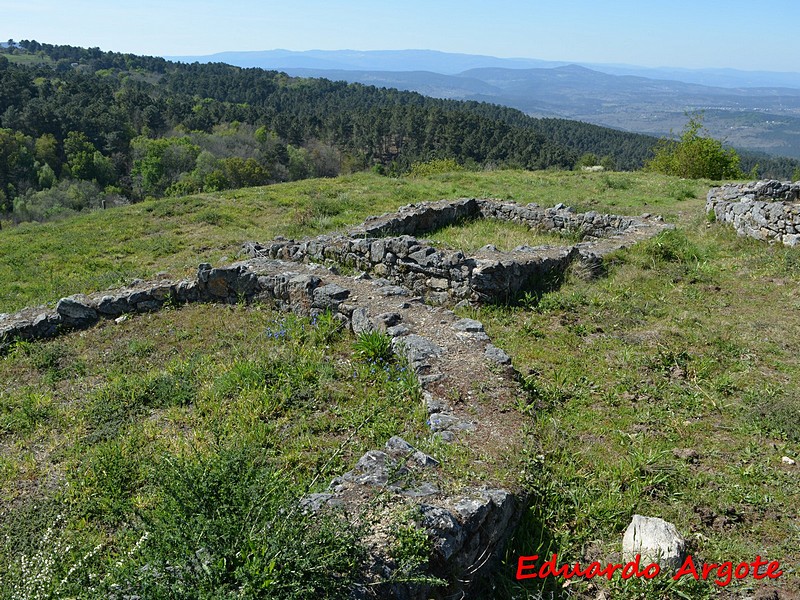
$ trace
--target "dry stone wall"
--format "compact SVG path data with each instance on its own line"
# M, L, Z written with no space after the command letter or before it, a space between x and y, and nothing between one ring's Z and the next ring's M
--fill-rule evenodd
M714 215L716 221L732 224L738 233L763 241L780 242L788 246L800 246L800 182L782 182L774 180L765 180L743 184L731 184L711 189L707 195L706 212Z
M521 205L511 202L477 199L463 199L405 206L397 212L369 219L346 235L322 236L301 241L278 239L266 244L246 243L243 251L251 257L266 257L299 262L332 263L384 277L405 286L434 304L450 304L465 300L479 303L508 302L523 292L543 287L557 279L574 263L579 263L587 274L596 274L601 268L603 256L609 252L652 236L669 226L656 216L627 217L589 212L580 214L562 205L544 209L535 204ZM459 250L441 249L416 236L467 220L489 218L522 224L534 230L577 233L585 240L579 243L533 247L521 245L510 252L501 252L489 244L469 257Z
M432 304L508 302L524 291L544 288L576 262L590 275L600 271L605 254L653 236L668 227L658 216L626 217L589 212L580 214L562 205L544 209L535 204L522 205L494 200L466 199L406 206L394 213L368 219L346 235L325 235L300 241L278 238L266 244L247 242L242 251L253 259L267 258L300 263L321 263L365 272L403 287ZM0 315L0 346L16 339L26 340L51 337L62 331L90 326L105 318L117 318L124 314L154 311L167 304L178 305L197 301L231 303L254 300L273 300L282 308L296 311L298 303L309 302L309 309L320 310L338 302L337 291L326 287L317 290L313 282L291 279L286 274L258 275L245 263L218 268L201 264L195 280L141 282L113 291L62 298L54 309L43 307L30 308L11 315ZM477 218L492 218L522 224L536 230L578 232L584 236L580 243L531 247L522 245L507 253L488 245L469 257L459 250L439 248L416 236L450 225ZM390 296L393 287L387 286L382 293Z

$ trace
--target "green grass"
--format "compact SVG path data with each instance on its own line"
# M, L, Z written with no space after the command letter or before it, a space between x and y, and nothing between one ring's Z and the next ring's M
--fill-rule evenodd
M678 221L679 228L617 255L606 278L593 282L571 280L530 307L486 308L464 314L482 320L491 336L513 356L531 394L524 423L535 442L526 450L528 485L535 499L526 536L519 536L508 556L507 581L518 554L557 552L565 562L600 556L607 563L618 553L621 536L634 513L671 520L690 541L690 551L710 562L752 561L756 554L779 560L788 568L782 584L797 591L800 533L796 521L800 488L795 469L781 463L782 456L800 456L800 367L798 271L793 268L800 252L744 239L722 225L708 225L699 209ZM717 591L694 584L676 589L649 589L647 598L673 598L680 591L692 599L713 596ZM614 586L612 597L636 598L643 591L621 583ZM674 453L689 448L699 453L695 463ZM570 589L587 591L585 582Z
M491 244L501 251L510 251L519 246L526 245L530 246L551 245L570 245L579 241L578 235L563 234L533 230L523 225L492 219L479 219L465 223L445 227L425 237L437 243L469 253L473 253L487 244Z
M337 330L333 319L312 322L258 307L193 306L109 323L47 342L22 344L0 361L0 496L5 516L0 517L0 563L12 566L3 593L14 583L27 586L29 598L40 584L52 591L76 564L60 594L79 595L91 585L152 586L154 596L180 580L141 576L141 565L179 565L197 590L246 590L267 580L292 581L271 558L292 539L330 552L290 558L289 566L313 583L312 560L331 565L346 583L359 554L342 555L358 533L335 521L318 526L292 518L274 532L275 510L307 489L316 490L351 467L360 454L398 433L443 461L441 486L497 482L514 472L534 499L485 597L536 597L539 591L562 593L561 580L523 587L514 582L517 555L557 553L562 561L614 560L632 513L666 518L689 539L692 555L712 562L753 560L756 554L781 561L787 570L777 586L799 593L798 469L781 463L782 456L800 457L800 251L741 238L724 225L707 222L702 207L709 182L690 182L651 174L500 171L390 179L368 174L145 203L42 225L31 224L0 229L0 295L4 311L164 270L175 276L189 275L199 262L232 258L243 240L310 235L359 223L365 216L423 200L478 196L627 214L660 213L678 229L611 256L607 276L595 281L572 280L519 306L461 310L463 315L481 319L494 342L512 355L527 394L519 400L519 424L529 439L508 465L485 465L463 445L442 445L428 439L417 389L401 366L385 360L383 340L354 339ZM646 586L597 580L612 598L713 598L721 591L707 584ZM409 515L398 527L391 553L414 573L424 562L426 544ZM499 243L491 224L474 238L478 244ZM598 592L579 582L569 587L577 597L595 598ZM745 595L751 578L724 590ZM209 516L223 509L231 517L220 524ZM44 576L21 570L22 556ZM697 451L697 461L680 457L683 448ZM233 548L253 548L244 562ZM290 592L313 597L312 589Z
M331 479L349 469L366 450L380 447L394 434L435 452L424 437L424 419L417 383L400 363L372 361L353 350L354 341L333 318L303 319L264 308L197 305L131 319L121 324L106 323L86 332L35 345L21 344L0 360L0 440L3 449L0 467L0 497L7 511L0 520L0 562L10 567L0 578L0 596L106 597L115 588L152 597L188 593L211 598L223 594L283 598L345 597L363 556L357 530L344 521L306 516L296 506L301 494L323 490ZM58 378L47 376L55 363L64 371Z

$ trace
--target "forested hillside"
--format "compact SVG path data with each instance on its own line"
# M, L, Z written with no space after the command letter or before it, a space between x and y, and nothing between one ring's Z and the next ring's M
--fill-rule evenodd
M651 153L656 139L566 120L531 118L516 110L484 103L437 100L413 93L317 79L291 78L282 73L217 64L179 64L156 58L23 41L0 53L0 214L17 220L41 220L69 212L156 197L221 190L371 169L388 174L404 174L415 162L449 157L468 167L572 168L583 154L590 153L619 169L637 169Z

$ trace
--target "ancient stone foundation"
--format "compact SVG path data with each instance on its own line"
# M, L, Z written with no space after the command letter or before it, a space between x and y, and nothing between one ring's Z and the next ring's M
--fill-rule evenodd
M671 228L658 216L627 217L589 212L580 214L562 205L544 209L535 204L522 205L496 200L466 199L404 206L398 212L370 218L346 235L324 235L300 241L279 238L267 243L246 242L242 252L252 258L220 269L202 263L194 280L144 282L135 280L130 286L112 291L61 298L54 309L36 306L13 314L0 314L0 348L17 339L28 340L52 337L61 332L88 327L102 319L117 318L124 314L156 311L164 306L200 302L236 303L254 301L271 301L284 310L312 313L328 309L339 310L347 291L321 285L317 275L292 273L289 263L319 264L335 275L344 268L360 271L383 287L381 296L414 295L431 304L508 302L524 291L544 289L574 264L580 265L584 274L591 276L601 271L603 256ZM491 218L523 224L540 231L580 232L583 242L519 248L503 253L490 244L468 257L461 250L437 248L418 235L477 218ZM343 316L349 319L352 315L345 310Z
M706 212L713 215L716 221L732 224L738 233L763 241L780 242L788 246L800 246L800 182L783 182L770 180L742 184L731 184L711 189L707 195Z
M368 219L347 235L321 236L301 241L278 239L266 244L247 243L243 249L249 256L338 265L377 275L404 286L433 304L452 304L464 300L480 303L513 301L521 292L543 289L560 278L571 265L577 263L586 275L595 275L601 270L603 255L654 235L668 227L658 216L627 217L589 212L580 214L562 205L545 209L535 204L521 205L511 202L480 199L463 199L407 206L394 213ZM533 230L575 234L584 240L579 243L564 243L544 246L520 246L509 252L501 252L489 244L470 257L457 249L440 249L419 236L448 226L483 217L521 224Z
M392 214L369 219L347 235L322 236L301 241L279 239L266 243L245 243L244 250L250 259L220 268L201 263L194 280L138 282L117 290L62 298L54 308L38 307L0 316L0 350L19 340L46 338L71 330L89 327L102 320L123 320L130 315L193 302L239 303L260 302L309 317L328 311L355 334L378 329L392 338L393 351L404 358L419 380L431 435L447 443L480 443L498 453L512 455L523 445L514 409L523 393L509 355L492 344L480 321L460 318L440 305L461 302L504 302L525 291L540 289L575 264L590 276L600 272L604 255L669 228L659 217L626 217L576 212L560 205L549 209L500 201L468 199L407 206ZM391 497L395 506L413 507L433 546L429 574L450 582L446 590L432 590L427 584L391 583L394 566L375 531L364 585L353 591L353 598L427 598L433 596L468 597L470 587L493 562L519 519L525 500L520 494L489 485L442 493L438 461L395 436L381 449L367 452L351 470L334 479L326 490L303 499L305 510L353 510L374 494ZM436 248L417 236L451 224L479 218L493 218L521 223L535 229L580 232L584 241L562 246L520 247L503 253L488 245L471 257L458 250ZM358 272L354 277L341 274L346 269ZM472 385L480 381L480 394Z

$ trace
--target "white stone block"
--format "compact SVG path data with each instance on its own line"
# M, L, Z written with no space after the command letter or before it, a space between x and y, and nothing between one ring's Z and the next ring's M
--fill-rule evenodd
M659 518L634 515L631 523L626 530L623 539L623 561L634 561L637 554L641 554L641 564L658 563L662 569L677 569L682 565L685 548L685 541L678 533L674 525Z

